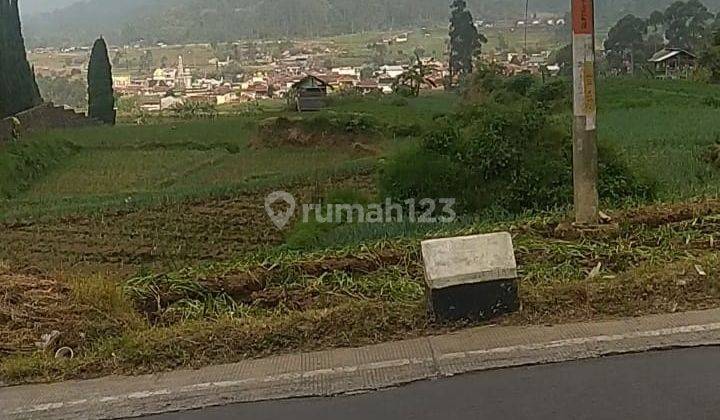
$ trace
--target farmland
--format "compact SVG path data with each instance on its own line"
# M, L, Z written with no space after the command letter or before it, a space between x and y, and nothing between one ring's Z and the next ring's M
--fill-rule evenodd
M231 361L268 354L336 346L349 346L434 333L464 326L436 324L426 313L418 238L504 230L514 233L521 274L522 311L497 322L508 324L540 324L696 309L720 305L720 263L716 251L720 170L712 160L712 149L720 137L717 119L720 88L693 83L644 80L608 80L600 83L600 142L613 146L635 176L657 185L653 203L630 199L605 203L606 212L619 224L618 230L585 237L565 236L555 228L569 216L567 208L545 209L519 214L481 214L450 225L423 228L398 226L340 226L327 231L311 231L314 241L298 241L300 224L279 232L265 215L264 198L271 191L284 188L305 202L343 196L363 201L378 199L376 172L385 159L432 127L435 117L458 110L461 100L450 94L433 94L418 98L336 99L332 109L297 122L314 133L299 145L291 130L279 130L278 120L298 118L281 110L224 116L214 121L156 121L147 125L60 131L33 136L0 152L2 241L0 248L0 337L7 348L0 348L0 379L7 382L44 381L111 373L137 373ZM74 360L57 360L32 349L39 336L53 330L63 331L62 342L78 352ZM323 123L342 130L323 131Z

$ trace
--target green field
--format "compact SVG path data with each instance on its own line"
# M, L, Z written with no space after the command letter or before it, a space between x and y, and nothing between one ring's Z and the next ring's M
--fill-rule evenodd
M278 231L265 215L264 196L280 188L293 193L303 203L338 200L370 202L378 197L377 171L394 152L414 143L436 124L436 117L462 109L467 103L448 92L412 98L335 98L330 111L300 116L275 108L205 121L150 121L148 125L108 127L39 133L0 150L0 229L0 344L0 379L9 383L95 376L100 374L149 372L227 362L282 352L356 345L441 332L465 326L439 324L426 314L419 238L507 230L513 233L521 274L522 311L497 322L516 325L579 321L702 308L720 304L720 260L717 255L720 167L707 159L720 137L720 87L686 82L643 80L603 80L599 85L599 141L617 151L634 175L656 185L655 202L632 200L604 204L604 209L618 224L617 230L595 236L564 236L561 223L569 218L569 209L470 215L451 225L345 225L323 229L294 222L286 231ZM33 349L39 334L54 330L64 331L62 344L73 347L78 357L71 361L57 360ZM567 106L554 115L569 128L571 115ZM600 275L588 277L599 266Z
M619 81L603 84L600 96L600 140L617 145L625 153L625 157L642 175L657 181L663 200L676 200L704 194L718 195L720 183L718 170L704 161L708 148L720 139L719 109L705 104L707 98L720 98L720 91L717 87L687 82L639 81Z
M425 56L443 60L447 52L448 33L447 26L430 27L428 37L418 28L391 32L374 32L345 35L323 38L312 41L331 46L341 51L337 56L331 57L334 65L341 66L348 65L359 66L373 61L374 52L367 46L385 39L392 39L401 34L408 33L408 39L407 43L396 43L388 46L386 57L388 61L404 61L410 59L416 50L422 51ZM520 29L494 28L485 28L480 31L487 37L488 41L483 47L483 51L487 53L498 51L523 52L525 46L524 41L524 31ZM528 31L528 51L533 52L550 51L560 47L568 42L554 29L530 27Z
M111 218L119 232L131 232L145 211L162 220L164 213L173 225L181 213L209 206L222 213L225 201L244 201L235 211L251 207L256 213L246 229L264 231L270 228L262 209L264 192L285 188L316 200L343 188L361 191L365 201L376 195L375 172L380 161L433 126L434 117L459 110L460 99L452 94L437 93L415 98L335 98L329 111L307 117L310 126L359 115L369 119L367 131L304 147L280 142L275 137L287 137L288 133L263 133L258 127L270 118L297 117L273 105L259 111L204 121L159 120L143 126L126 125L50 132L29 137L19 146L8 146L0 156L0 192L6 197L0 201L0 220L13 224L34 223L62 236L62 229L57 229L58 217L73 220L68 226L101 223ZM720 170L706 161L711 146L720 140L720 127L717 123L719 87L690 82L643 80L608 80L600 82L599 103L599 142L613 147L635 175L656 185L658 202L677 202L697 197L716 197L720 191ZM383 225L379 226L347 226L323 234L322 246L345 245L400 235L424 235L427 227ZM157 245L162 235L147 233L125 237L126 246L140 250ZM16 238L16 244L7 246L0 258L21 254L20 245L38 238L10 228L9 235ZM216 223L212 217L192 223L193 231L185 234L192 239ZM82 243L70 242L67 246L73 249L72 263L82 260ZM274 233L266 243L255 244L251 248L279 245L283 238ZM181 249L173 261L203 262L197 257L186 259ZM210 239L210 256L226 241ZM154 265L168 266L160 257L148 260ZM569 111L562 111L557 117L570 121ZM322 130L313 132L315 137L324 135ZM129 218L127 230L121 226ZM109 232L99 237L113 238Z
M308 147L254 148L250 143L256 132L256 124L263 119L286 115L284 111L276 110L250 117L230 117L212 121L158 123L144 126L120 126L112 129L94 128L53 132L26 139L34 145L66 145L71 151L54 163L49 171L34 174L26 188L8 200L0 201L0 219L52 213L70 206L100 208L105 204L114 206L119 202L148 201L187 197L198 197L261 185L281 184L304 178L325 177L349 168L364 167L368 156L353 149L350 144L333 147ZM365 100L339 101L329 116L334 114L373 113L378 125L387 128L428 124L428 116L451 111L453 98L441 95L430 95L397 105L390 100L377 101ZM380 134L373 134L368 140L380 150L393 147L396 140L379 138ZM4 169L11 167L9 162Z

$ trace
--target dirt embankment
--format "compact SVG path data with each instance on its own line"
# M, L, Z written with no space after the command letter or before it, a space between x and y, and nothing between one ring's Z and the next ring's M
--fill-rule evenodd
M318 147L351 148L359 153L373 156L379 155L380 151L374 144L381 135L381 126L366 114L321 114L308 117L277 117L264 120L260 123L256 134L251 141L250 146L255 149L285 147L320 148Z

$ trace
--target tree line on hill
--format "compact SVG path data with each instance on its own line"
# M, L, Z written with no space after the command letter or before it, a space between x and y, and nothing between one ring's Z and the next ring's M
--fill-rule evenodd
M663 48L672 48L683 49L700 56L701 64L710 71L712 81L720 82L720 13L714 15L705 4L699 0L675 1L663 11L655 10L645 18L629 14L620 19L610 30L604 45L609 67L618 72L633 71L637 67L641 67L654 53Z
M34 45L57 44L88 44L100 32L119 43L133 43L138 41L176 43L209 42L223 42L244 39L304 37L434 25L445 22L449 0L89 0L50 13L32 16L29 22L29 42ZM523 19L525 6L524 0L468 0L468 7L479 20ZM670 4L672 0L603 0L596 2L599 19L603 21L617 18L620 13L633 13L641 15ZM532 13L548 12L562 15L569 10L570 0L532 0L530 4ZM720 0L707 0L712 7L720 7Z

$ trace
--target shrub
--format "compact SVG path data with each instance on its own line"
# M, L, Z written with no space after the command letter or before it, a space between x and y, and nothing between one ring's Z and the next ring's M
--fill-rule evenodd
M710 107L715 108L720 108L720 98L719 98L712 96L708 96L703 99L703 104Z
M546 83L539 84L529 91L529 97L543 104L548 104L558 102L569 102L571 99L571 84L567 81L562 79L559 79Z
M466 174L459 165L446 156L431 151L418 144L413 144L403 148L387 159L381 167L379 175L379 191L382 198L391 198L396 201L402 201L408 199L439 198L452 197L460 192L462 183L457 181L464 179Z
M601 198L607 202L621 202L629 200L638 200L643 201L652 199L656 196L657 190L657 186L655 182L638 176L632 172L624 157L619 152L605 144L600 144L599 149L599 193Z
M436 128L424 136L421 144L402 151L388 159L380 175L380 190L383 196L401 200L429 198L456 198L460 212L475 213L495 208L515 213L527 210L542 210L570 204L572 200L572 141L566 129L550 120L544 107L527 100L510 105L489 103L440 120ZM600 193L604 199L615 201L631 198L651 198L654 188L634 177L618 154L604 146L601 155Z
M419 136L424 132L423 128L420 124L416 123L401 123L395 124L389 126L389 130L390 134L394 137L415 137Z
M311 249L317 247L325 236L329 234L335 227L334 225L318 223L313 217L307 222L300 222L291 230L286 239L286 243L289 248L297 250L306 249Z
M436 120L437 125L435 129L430 131L423 136L423 146L429 151L435 152L442 155L450 155L455 152L455 147L459 145L461 136L460 127L455 121L453 117L444 116Z
M504 84L504 88L508 91L517 94L521 96L528 96L529 92L535 87L536 83L536 79L534 76L527 74L521 74L516 76L510 77Z

